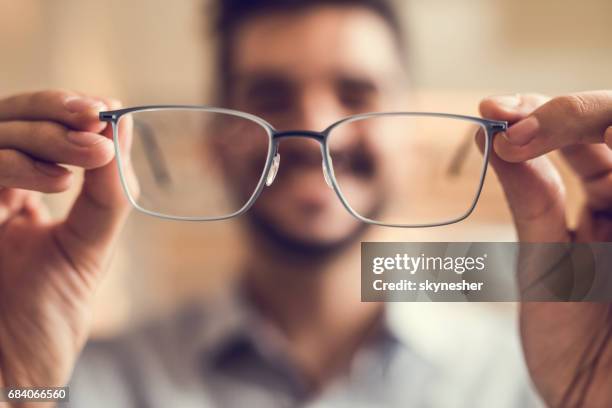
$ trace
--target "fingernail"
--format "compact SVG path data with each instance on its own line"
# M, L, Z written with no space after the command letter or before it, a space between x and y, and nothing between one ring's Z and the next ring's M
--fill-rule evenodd
M85 132L69 131L67 134L67 138L70 142L82 147L87 147L95 145L101 143L105 141L110 141L110 139L95 133Z
M539 128L539 121L535 116L531 116L511 126L505 133L506 138L508 142L514 145L521 146L525 145L529 143L533 140L536 135Z
M49 163L42 162L38 161L34 161L34 165L38 170L47 175L53 177L58 177L63 175L67 173L64 169L59 166Z
M72 96L74 97L69 97L64 101L64 105L69 112L74 113L81 113L86 112L92 110L102 110L106 107L102 102L91 98L80 97Z
M522 101L519 95L502 95L498 96L494 96L489 99L494 101L501 107L506 110L513 111L517 109L520 105Z

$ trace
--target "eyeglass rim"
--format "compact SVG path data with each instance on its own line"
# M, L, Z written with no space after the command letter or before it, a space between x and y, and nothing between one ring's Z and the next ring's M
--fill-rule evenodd
M250 209L265 187L266 177L269 172L278 149L279 138L287 136L298 136L314 138L320 142L324 168L333 189L343 205L350 214L361 221L369 224L388 227L405 228L424 228L448 225L462 221L471 215L476 206L481 194L486 176L493 136L497 133L505 131L508 126L507 122L451 113L404 111L368 112L347 116L333 123L320 132L299 130L278 132L270 123L258 116L245 112L237 110L204 105L143 105L108 111L101 111L98 116L101 121L111 123L117 164L122 188L131 205L137 210L148 215L164 219L184 221L220 221L240 216ZM452 119L472 122L480 125L485 132L485 144L483 154L483 164L475 197L467 211L458 217L442 222L415 224L411 223L404 224L389 223L373 220L359 214L351 207L341 190L334 174L328 141L330 133L337 127L351 122L379 116L400 116L433 117ZM253 192L245 204L235 212L223 216L201 217L171 215L149 210L140 206L130 192L122 159L118 137L120 119L127 114L138 112L157 111L163 110L190 110L224 114L234 116L253 121L265 129L268 140L268 148L266 161L259 180Z

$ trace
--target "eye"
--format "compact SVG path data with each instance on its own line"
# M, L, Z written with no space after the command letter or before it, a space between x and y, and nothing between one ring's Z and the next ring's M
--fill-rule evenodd
M270 94L270 93L256 99L251 100L250 104L255 112L266 114L276 114L286 112L290 105L291 98L287 95L282 93L276 93Z
M246 103L248 110L265 116L270 115L277 115L285 112L290 109L294 98L294 93L292 87L286 81L276 80L260 80L252 83L248 88L246 94Z
M371 81L356 79L341 79L338 84L338 97L343 106L348 110L352 112L374 111L378 101L378 92L376 87Z

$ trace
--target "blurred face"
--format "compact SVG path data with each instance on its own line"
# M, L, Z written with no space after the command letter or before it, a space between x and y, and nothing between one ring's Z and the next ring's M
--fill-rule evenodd
M239 28L231 51L233 81L227 95L230 107L255 114L267 120L278 130L308 130L321 131L334 122L346 116L366 112L396 109L401 96L402 67L393 33L384 20L369 10L357 7L338 7L320 6L297 12L273 13L250 18ZM306 245L329 246L348 240L363 228L363 224L348 213L334 192L324 181L320 145L316 140L302 138L287 138L280 141L280 167L274 183L265 189L250 211L250 215L284 239ZM354 200L351 205L366 216L375 214L384 207L385 184L381 179L386 170L385 149L372 141L373 135L356 125L346 127L332 148L336 178L342 177ZM240 190L245 183L238 180L259 178L258 171L251 165L260 166L267 149L266 144L242 136L241 158L225 166L231 185ZM248 196L251 191L235 191L239 197Z

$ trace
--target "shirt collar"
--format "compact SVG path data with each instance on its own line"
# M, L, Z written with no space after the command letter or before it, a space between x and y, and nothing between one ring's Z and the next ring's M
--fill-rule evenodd
M478 337L483 335L482 331L493 328L485 322L490 321L490 314L482 306L474 303L410 302L390 302L386 304L381 333L376 340L386 343L386 347L400 346L419 356L422 360L443 368L453 361L453 353L461 352L462 344L448 338L448 333L453 333L462 338ZM188 338L182 343L186 345L186 351L190 356L199 355L206 361L213 363L231 351L233 347L242 347L246 342L259 353L269 358L283 358L278 353L276 330L250 303L240 286L234 285L219 291L204 304L189 308L183 316L183 331Z
M189 306L183 314L183 330L186 336L187 351L191 356L202 355L205 362L213 363L219 358L224 356L234 347L242 347L246 342L260 353L273 358L278 351L278 331L253 306L239 285L232 285L218 292L203 304ZM397 318L397 313L389 313L393 308L387 307L385 313L381 331L375 341L383 343L388 347L399 345L411 348L412 336L407 336L402 327L402 320Z

